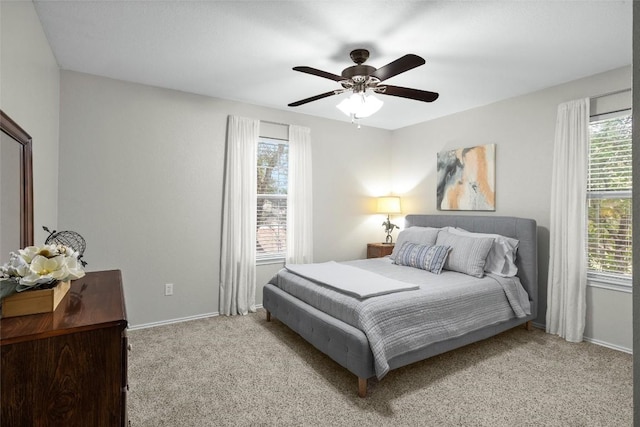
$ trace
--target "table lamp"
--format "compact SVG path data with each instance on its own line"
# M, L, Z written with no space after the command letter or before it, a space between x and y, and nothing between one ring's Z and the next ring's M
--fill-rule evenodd
M393 243L391 232L396 228L400 228L396 225L391 223L389 215L392 214L400 214L401 212L400 197L396 196L387 196L383 197L377 197L377 213L387 214L387 220L381 224L385 227L386 237L385 243L389 244Z

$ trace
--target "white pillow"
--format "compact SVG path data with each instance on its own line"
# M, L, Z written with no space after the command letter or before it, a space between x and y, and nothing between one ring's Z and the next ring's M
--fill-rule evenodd
M487 257L484 269L485 272L492 273L504 277L511 277L517 274L518 269L515 263L517 251L519 244L519 240L496 234L478 233L472 232L459 228L447 227L447 231L453 234L477 238L485 238L490 237L495 239Z
M440 229L431 227L423 227L413 226L400 231L390 258L394 261L398 253L404 242L407 242L431 246L435 245L438 233Z

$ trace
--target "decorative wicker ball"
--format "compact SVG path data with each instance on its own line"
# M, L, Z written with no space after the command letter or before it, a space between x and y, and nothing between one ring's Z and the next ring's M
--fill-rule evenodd
M78 253L78 259L84 267L86 266L86 262L82 260L82 257L86 248L86 241L81 235L73 231L62 231L58 232L49 230L46 226L42 226L44 230L50 233L45 242L45 244L61 244L69 247Z

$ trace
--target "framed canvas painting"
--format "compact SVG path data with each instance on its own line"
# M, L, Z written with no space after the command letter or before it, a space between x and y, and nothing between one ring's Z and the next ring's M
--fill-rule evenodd
M441 152L437 153L437 210L443 210L495 211L495 144L484 145Z

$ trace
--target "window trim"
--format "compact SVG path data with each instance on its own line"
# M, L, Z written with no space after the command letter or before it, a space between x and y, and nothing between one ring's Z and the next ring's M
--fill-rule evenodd
M279 264L283 264L284 267L284 264L286 259L287 258L283 256L281 257L272 257L256 258L256 265L264 265Z
M632 292L632 277L623 277L620 275L611 274L596 272L589 270L587 273L587 286L612 290L626 292Z

